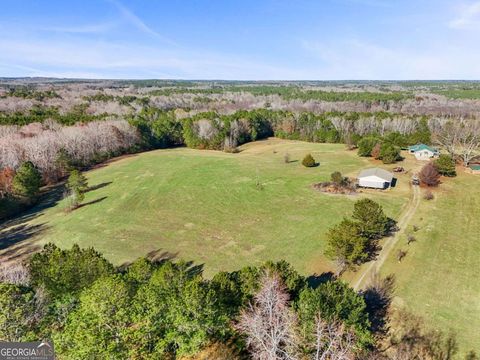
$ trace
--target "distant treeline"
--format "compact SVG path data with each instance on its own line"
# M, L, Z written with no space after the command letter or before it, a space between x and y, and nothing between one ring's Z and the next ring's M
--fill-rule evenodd
M17 87L15 88L10 88L6 94L2 96L3 98L8 97L17 97L27 99L33 99L39 101L43 101L44 99L61 98L59 94L53 90L40 91L26 87Z
M30 109L26 112L16 112L10 113L4 112L0 112L0 125L19 125L21 126L33 123L43 123L45 120L50 119L55 121L63 125L74 125L75 123L86 122L101 120L109 116L107 113L98 115L90 114L87 113L88 103L74 105L70 112L62 114L57 107L35 106Z
M94 95L82 96L83 100L90 102L92 101L107 102L113 101L117 102L122 105L129 105L134 102L138 103L140 105L144 105L144 106L149 104L149 97L140 97L132 95L116 96L104 93L105 92L100 92Z
M185 145L192 148L234 151L236 147L244 143L272 136L287 139L324 143L346 143L354 147L363 136L371 135L382 137L393 133L396 140L395 145L402 147L421 142L426 143L431 143L431 135L427 118L423 117L410 118L400 117L387 113L346 113L332 112L321 114L306 112L298 114L286 111L277 111L264 109L248 111L241 110L229 115L221 115L215 112L200 113L190 117L178 119L173 111L164 111L153 108L146 108L128 121L139 130L142 140L143 146L147 148L164 148L172 146Z
M333 102L347 101L360 102L381 102L392 101L397 102L403 100L410 99L414 97L412 93L403 91L387 92L347 91L336 91L310 90L294 86L258 85L260 86L221 86L206 88L194 87L196 88L175 87L151 91L149 94L156 96L170 96L174 94L220 94L228 92L247 92L257 96L261 96L276 95L280 96L285 100L303 100L301 101L315 100Z

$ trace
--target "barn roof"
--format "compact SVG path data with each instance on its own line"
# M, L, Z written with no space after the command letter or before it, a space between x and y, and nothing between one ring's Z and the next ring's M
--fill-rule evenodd
M371 176L376 176L387 182L391 182L393 178L393 174L390 172L380 168L370 168L361 171L358 177L361 178Z

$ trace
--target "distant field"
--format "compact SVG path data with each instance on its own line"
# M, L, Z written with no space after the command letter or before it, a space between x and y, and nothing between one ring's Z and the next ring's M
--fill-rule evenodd
M452 329L457 333L462 353L474 348L477 352L480 348L480 213L480 176L467 174L460 172L457 178L446 180L435 193L436 198L431 201L422 200L413 224L417 224L420 230L414 234L417 241L408 246L405 239L399 242L383 269L384 274L394 273L397 280L397 297L395 301L397 305L406 306L415 312L424 316L432 326L445 330ZM396 250L401 248L408 251L406 258L400 263L395 259Z
M330 265L322 255L326 230L352 211L354 201L360 197L330 196L311 189L313 183L327 180L334 170L353 176L362 168L369 166L369 160L357 156L355 152L345 150L344 145L316 144L273 139L244 145L238 154L195 150L183 148L148 152L116 161L104 167L87 173L89 185L104 185L86 194L85 203L93 202L66 215L62 201L55 206L33 214L33 218L17 226L20 242L8 249L10 256L16 247L20 251L31 246L51 241L67 248L76 242L82 246L93 246L118 265L153 251L165 252L205 265L206 273L211 274L219 270L233 270L249 264L257 264L268 259L285 259L305 274L328 270ZM406 190L400 185L390 192L372 192L371 197L382 203L390 216L397 216L407 199ZM304 168L300 161L309 151L321 164L315 168ZM284 155L287 151L293 161L285 165ZM5 230L15 234L14 228Z
M474 100L476 99L480 99L480 89L449 89L445 90L441 90L435 91L435 93L446 96L447 97L451 99L470 99Z

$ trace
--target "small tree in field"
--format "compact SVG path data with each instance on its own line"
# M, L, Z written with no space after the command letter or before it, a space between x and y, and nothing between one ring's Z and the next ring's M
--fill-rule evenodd
M312 167L316 166L316 162L314 158L313 158L311 154L307 154L302 161L302 165L306 167Z
M433 163L428 163L423 167L418 175L421 182L423 184L430 187L434 187L439 185L440 181L440 174L436 168Z
M24 162L19 168L14 178L12 183L15 194L31 199L35 197L38 193L40 188L41 182L41 175L37 168L34 166L32 162Z
M433 200L434 198L434 197L433 193L429 190L427 190L424 194L424 199L427 200Z
M69 204L68 203L69 208L76 208L84 199L84 192L88 189L88 185L86 177L78 170L72 170L67 182L67 187L69 194L68 200Z
M362 236L371 239L377 239L386 235L388 231L389 219L384 213L382 206L370 199L367 198L359 200L354 204L354 210L352 216L354 220L358 221L358 226L361 231Z
M434 161L434 165L437 170L441 175L445 176L452 177L456 176L455 161L451 156L445 154L441 154L439 158Z

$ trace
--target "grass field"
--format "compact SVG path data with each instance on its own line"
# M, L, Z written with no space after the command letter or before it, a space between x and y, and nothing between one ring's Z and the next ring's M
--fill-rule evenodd
M102 184L101 188L86 193L86 205L70 213L65 213L62 200L56 206L35 212L22 223L5 230L15 234L24 231L28 233L5 250L11 255L46 242L53 242L66 248L77 242L81 246L93 246L116 264L122 264L153 251L157 251L205 265L206 275L221 270L234 270L246 265L254 265L269 259L285 259L305 274L318 273L330 269L330 264L323 256L325 231L352 211L354 201L366 194L351 197L323 194L311 188L312 183L328 180L333 171L338 170L347 175L355 176L360 169L369 166L369 160L357 156L355 152L345 150L344 145L318 144L272 139L244 145L238 155L212 151L202 151L183 148L154 151L118 160L106 166L86 173L91 186ZM367 195L381 202L389 216L397 217L406 201L407 188L400 185L388 192L372 192ZM300 161L309 151L321 165L314 168L304 168ZM290 154L291 163L283 163L286 151Z
M480 176L468 174L459 171L459 177L445 180L435 193L435 199L430 201L422 200L411 225L418 225L419 230L413 234L418 240L407 246L405 238L400 241L383 267L383 273L388 274L392 273L396 275L397 287L395 305L404 306L425 317L432 327L445 330L453 329L457 334L462 353L471 349L480 350L480 230ZM400 264L396 259L395 254L398 249L408 250L408 254Z

